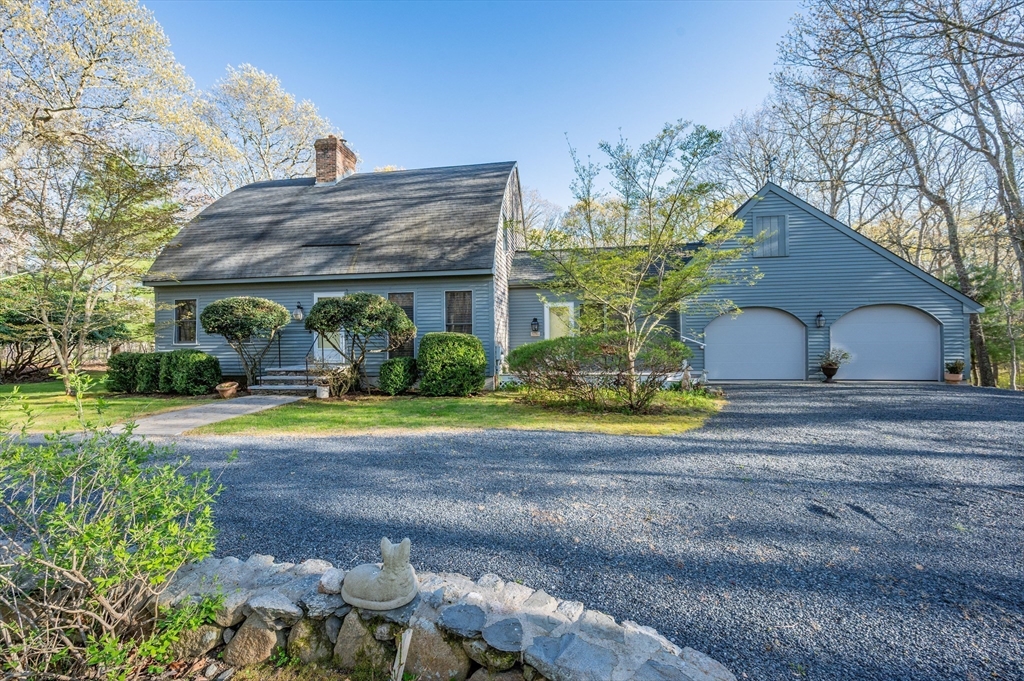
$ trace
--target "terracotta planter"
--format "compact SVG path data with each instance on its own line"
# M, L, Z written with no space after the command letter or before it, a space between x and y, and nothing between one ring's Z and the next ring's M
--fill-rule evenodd
M238 382L230 382L221 383L215 387L221 398L226 399L235 397L238 389Z
M944 374L944 379L946 383L956 384L960 383L963 379L963 373L953 374L948 372Z
M834 383L833 377L837 374L839 366L823 365L820 368L821 372L826 376L825 383Z

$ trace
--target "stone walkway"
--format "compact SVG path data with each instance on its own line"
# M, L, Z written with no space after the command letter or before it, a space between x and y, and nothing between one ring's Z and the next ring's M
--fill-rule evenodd
M258 412L303 399L306 397L290 395L257 395L218 401L184 409L166 412L138 419L133 433L137 435L150 436L163 436L167 437L180 435L189 430L240 416ZM124 426L116 426L114 430L121 431Z

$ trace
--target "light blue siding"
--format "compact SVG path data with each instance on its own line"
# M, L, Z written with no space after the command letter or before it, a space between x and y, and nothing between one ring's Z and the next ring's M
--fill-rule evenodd
M175 300L196 298L199 315L213 301L232 296L255 296L277 301L291 312L300 302L308 313L312 306L314 293L365 291L385 296L390 292L414 292L414 320L418 329L416 351L424 333L444 330L443 321L444 292L450 290L471 290L473 294L473 333L483 341L489 367L494 367L494 312L493 285L491 276L448 277L357 280L224 285L160 285L155 287L156 311L156 348L161 352L183 347L194 347L219 357L225 375L239 375L243 373L238 357L220 336L204 334L201 324L197 324L197 345L181 346L173 344L173 304ZM281 363L285 365L302 365L314 337L304 329L303 322L291 321L281 333ZM367 359L367 374L376 375L380 364L386 359L386 353L373 353ZM273 367L279 361L276 345L267 355L264 365Z

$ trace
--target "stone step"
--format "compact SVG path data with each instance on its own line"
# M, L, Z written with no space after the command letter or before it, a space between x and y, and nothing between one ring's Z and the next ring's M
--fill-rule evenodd
M316 386L299 383L275 383L273 384L265 384L248 387L249 393L256 395L262 394L281 395L298 395L311 396L316 394Z
M263 384L286 383L307 383L312 384L312 379L307 380L307 375L303 373L301 374L265 374L260 377L260 383Z

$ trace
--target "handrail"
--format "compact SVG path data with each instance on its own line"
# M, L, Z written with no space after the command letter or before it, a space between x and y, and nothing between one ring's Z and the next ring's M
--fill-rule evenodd
M705 344L698 340L680 334L680 339L683 340L689 341L698 345L701 350L705 350Z

